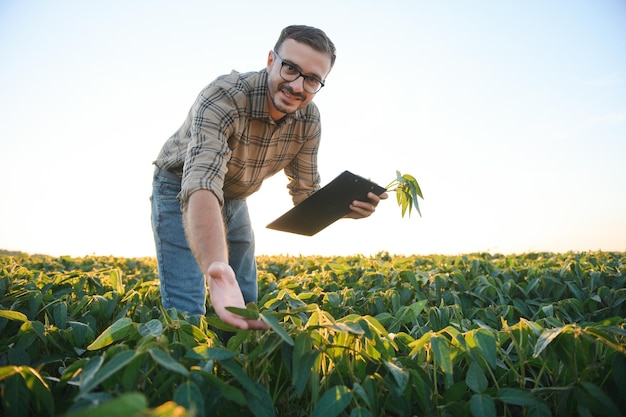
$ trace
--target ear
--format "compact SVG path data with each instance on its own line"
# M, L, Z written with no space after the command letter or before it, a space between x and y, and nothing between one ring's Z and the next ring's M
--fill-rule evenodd
M274 61L274 54L272 50L271 49L268 53L267 68L268 72L270 70L272 65Z

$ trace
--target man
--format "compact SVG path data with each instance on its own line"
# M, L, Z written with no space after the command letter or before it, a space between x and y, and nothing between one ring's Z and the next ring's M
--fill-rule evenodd
M220 77L202 90L180 129L166 141L155 163L152 202L152 221L157 253L161 293L164 306L194 315L205 315L206 284L209 289L210 300L215 311L224 322L243 329L267 328L264 322L245 319L226 310L227 306L244 307L246 303L258 301L254 240L245 199L259 189L263 180L283 169L290 181L288 187L295 205L320 188L317 158L321 131L319 111L311 100L322 87L335 62L335 47L322 30L306 26L289 26L283 30L273 50L269 52L266 69L256 72L242 73L234 72ZM352 211L347 217L364 218L373 213L381 197L369 193L367 202L355 201L350 207Z

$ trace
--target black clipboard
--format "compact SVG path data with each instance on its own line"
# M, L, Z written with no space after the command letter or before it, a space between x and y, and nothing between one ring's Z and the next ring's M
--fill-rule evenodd
M370 191L379 196L387 190L373 182L348 171L344 171L333 180L265 227L272 229L310 236L315 234L350 212L349 205L355 200L368 201L367 195Z

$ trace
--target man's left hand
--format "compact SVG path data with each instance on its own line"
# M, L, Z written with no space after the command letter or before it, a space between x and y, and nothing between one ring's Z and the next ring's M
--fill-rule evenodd
M359 219L368 217L375 212L376 207L380 201L388 198L388 194L385 192L379 196L369 191L368 195L369 201L367 202L355 200L350 206L350 209L353 210L344 217L348 218Z

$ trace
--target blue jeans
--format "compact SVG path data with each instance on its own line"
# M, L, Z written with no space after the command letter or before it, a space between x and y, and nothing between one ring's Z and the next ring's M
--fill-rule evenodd
M191 315L204 315L206 311L206 283L204 275L190 249L184 232L180 202L176 198L181 188L180 181L160 174L155 170L151 202L152 206L152 225L156 249L161 293L163 305L167 309L174 307L180 312L185 312ZM258 293L254 241L254 236L245 200L226 200L222 209L222 213L226 227L229 256L229 263L235 272L245 303L257 301Z

